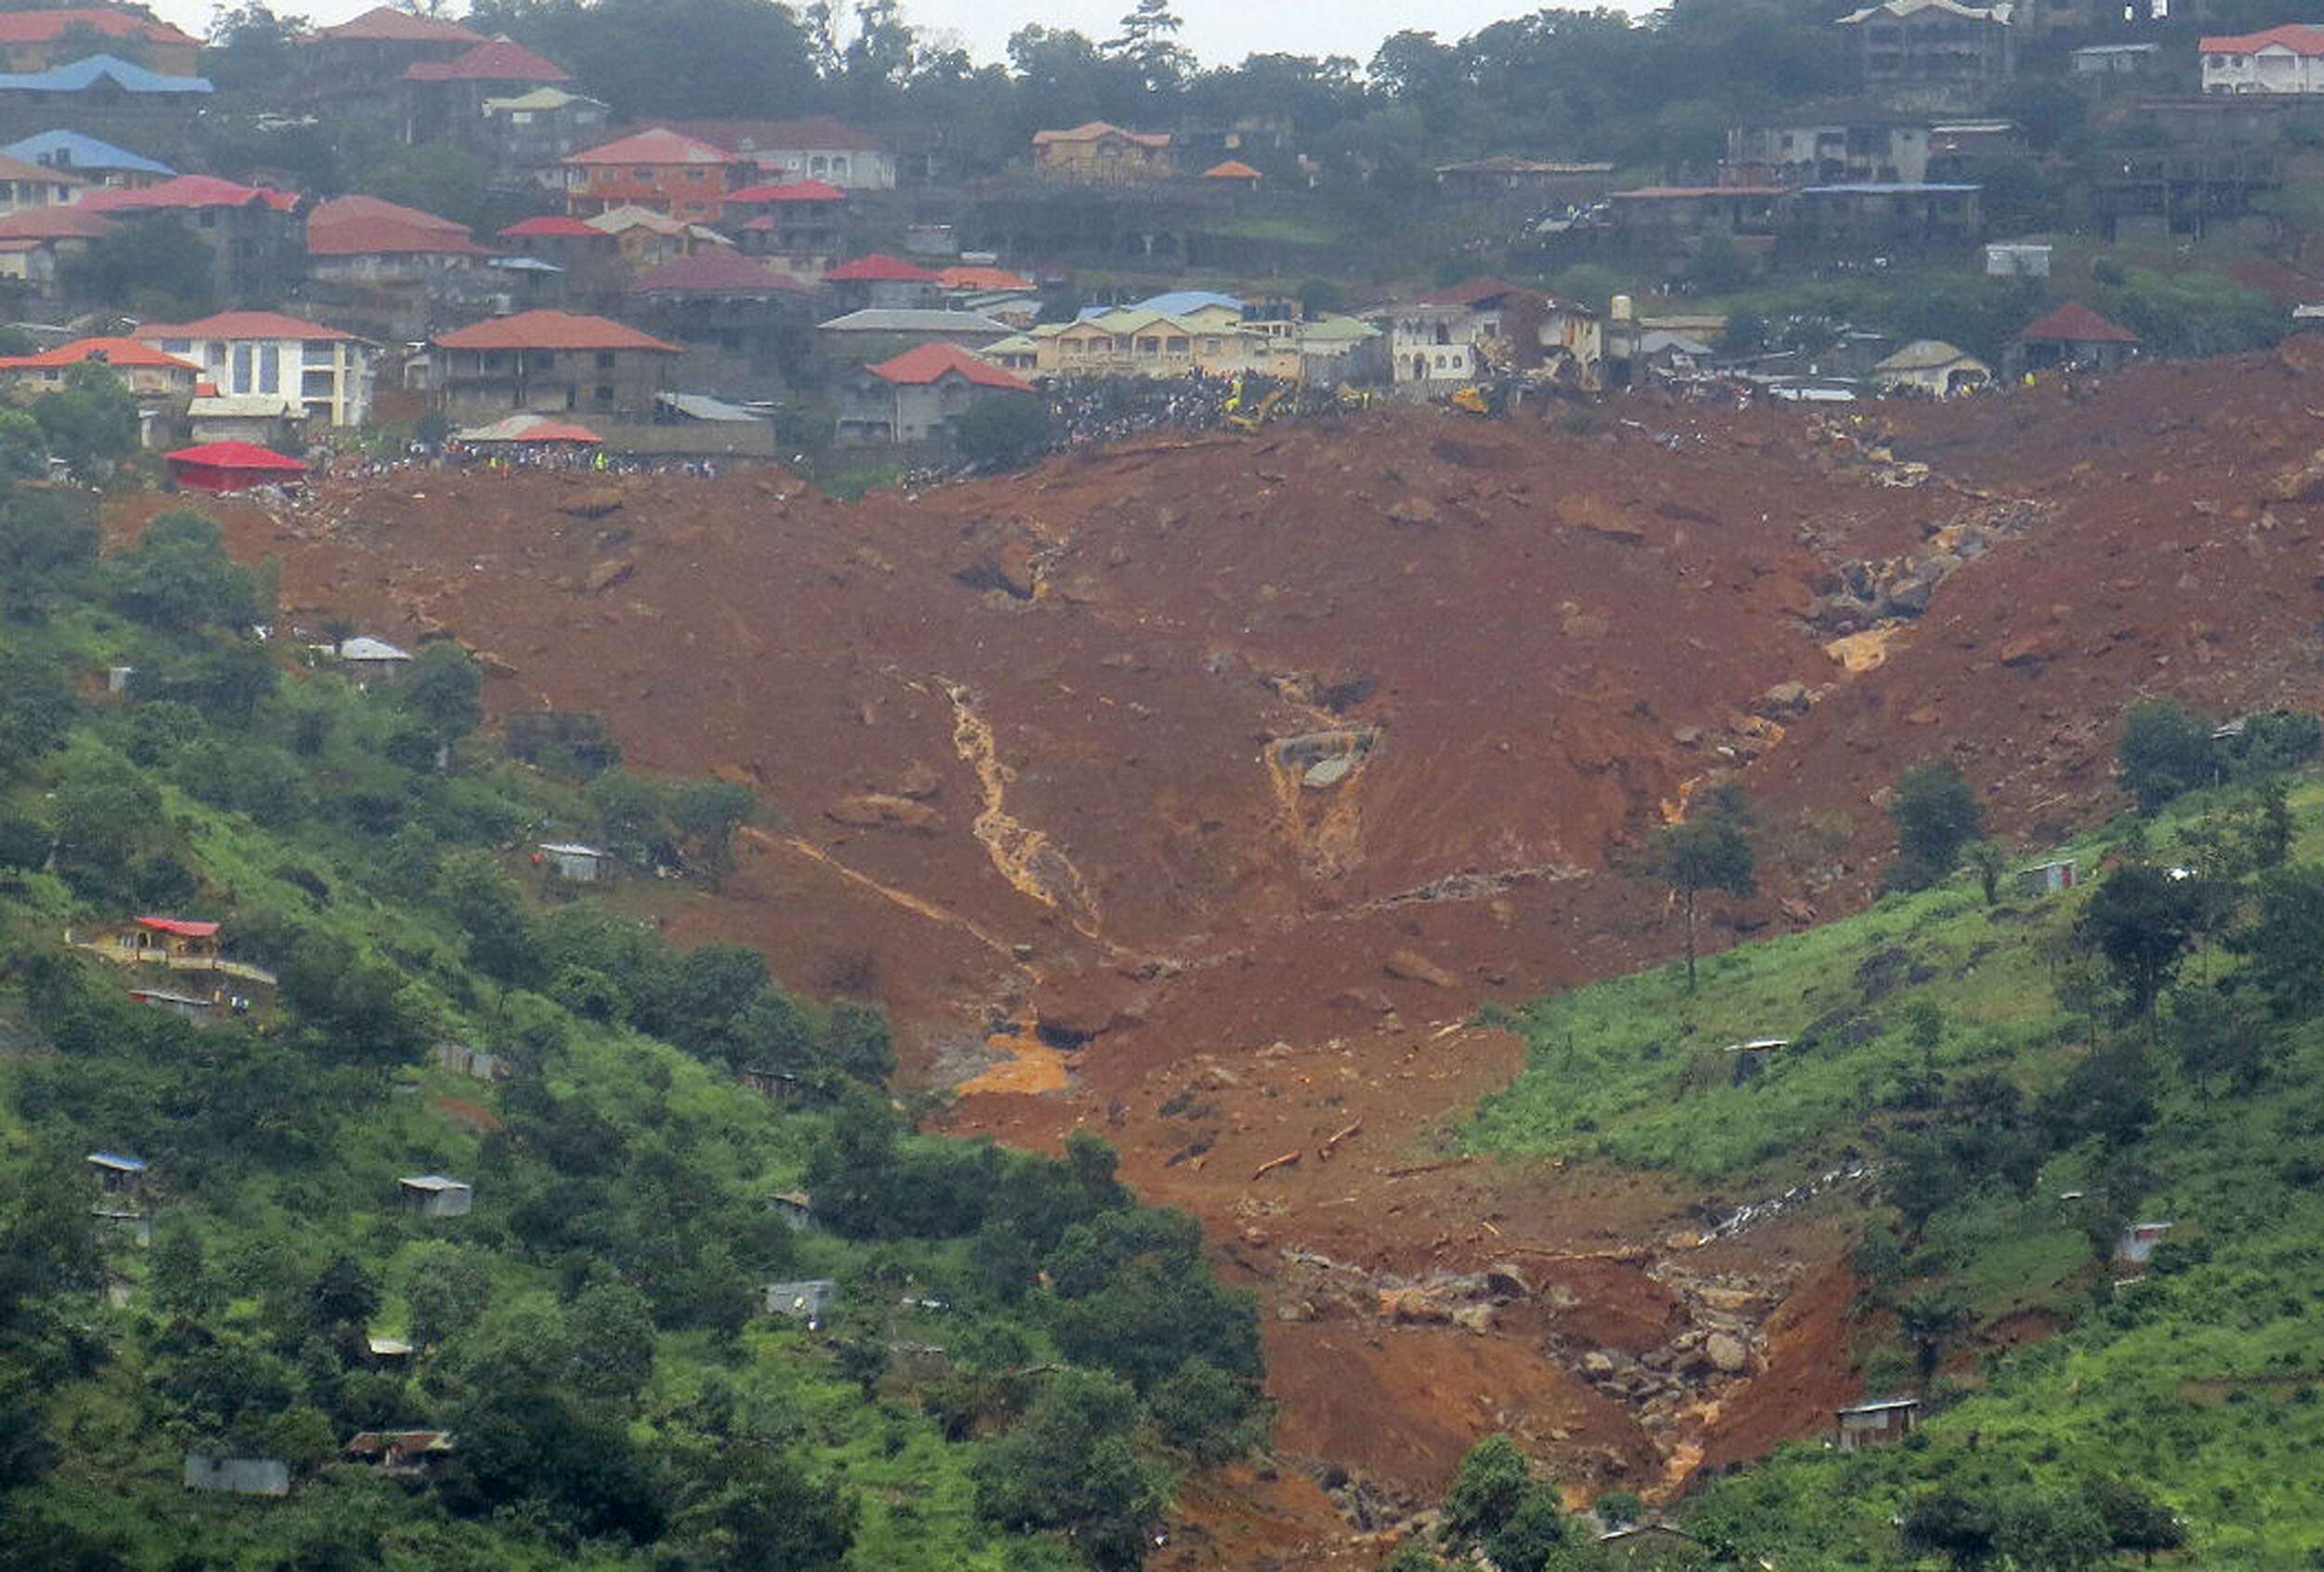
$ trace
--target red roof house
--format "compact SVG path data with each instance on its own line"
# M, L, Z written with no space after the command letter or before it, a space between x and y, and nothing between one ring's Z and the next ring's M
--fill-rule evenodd
M585 241L603 241L611 238L603 231L582 219L566 215L531 217L498 231L498 238L513 240L551 239L575 239Z
M165 21L112 7L91 7L0 11L0 68L11 73L37 73L92 53L86 48L59 49L59 44L72 45L67 34L99 36L128 46L106 52L135 54L139 63L164 75L197 76L201 42Z
M279 312L264 310L229 310L182 324L147 323L137 327L135 337L152 343L180 340L339 342L361 342L355 335Z
M520 412L580 415L605 420L649 421L681 347L602 317L536 309L438 334L429 357L431 390L438 408L463 420L492 421Z
M871 283L902 282L934 284L940 282L938 274L899 258L883 254L871 254L849 261L832 270L826 276L833 283Z
M521 83L559 84L571 80L568 73L555 62L503 35L482 43L449 60L415 62L403 72L404 80L416 82L474 82L495 85Z
M2014 354L2027 371L2055 366L2084 366L2104 371L2115 370L2137 352L2141 341L2135 334L2077 302L2067 301L2029 324L2018 336Z
M822 180L806 179L794 181L754 184L730 193L725 200L729 206L769 206L787 204L844 202L846 194L843 191Z
M297 194L203 175L182 175L143 189L99 188L86 192L77 205L88 211L103 213L163 210L190 210L261 205L286 213L297 206Z
M2324 56L2324 25L2306 23L2284 23L2251 33L2228 35L2205 35L2199 39L2199 52L2205 55L2251 56L2265 50L2283 51L2298 57L2310 58Z
M563 163L580 178L568 188L568 207L574 216L588 217L626 205L638 205L687 222L708 223L719 218L728 190L742 187L751 177L751 166L726 150L665 127L654 127L566 157Z
M948 376L957 376L976 386L1010 391L1033 392L1032 385L957 345L940 342L920 345L890 360L865 367L872 375L895 385L924 386L937 383Z
M220 931L221 923L216 920L182 919L145 916L134 918L136 926L161 933L188 938L214 938Z
M1235 184L1250 190L1258 190L1263 177L1261 171L1248 164L1238 160L1228 160L1213 165L1202 172L1201 178L1223 184Z
M433 342L442 349L470 350L639 350L676 354L681 352L680 347L604 317L545 310L537 310L489 320L438 335Z
M1036 395L1031 385L952 343L931 342L865 369L840 387L837 438L843 444L951 444L960 418L974 405L988 399Z
M307 465L257 444L241 442L221 442L177 450L165 456L174 481L182 487L224 493L246 490L261 485L297 483L307 473Z
M473 241L466 226L422 211L368 196L350 195L322 203L308 216L307 235L309 256L319 258L478 258L490 254Z
M992 292L1022 292L1036 289L1035 282L1007 270L990 266L956 266L940 270L936 276L941 285L948 290Z

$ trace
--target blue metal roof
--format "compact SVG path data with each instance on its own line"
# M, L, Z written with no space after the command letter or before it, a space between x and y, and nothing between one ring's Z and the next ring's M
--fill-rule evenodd
M1853 182L1801 187L1802 193L1905 194L1954 194L1974 192L1983 189L1976 184L1918 182Z
M1240 312L1245 309L1245 302L1236 297L1217 292L1199 290L1180 290L1158 295L1135 303L1129 309L1154 311L1171 316L1182 315L1206 307L1220 306Z
M0 90L70 93L85 91L101 80L110 80L123 91L141 95L174 94L210 94L215 90L208 78L165 75L110 55L98 54L39 73L0 73Z
M169 178L178 173L170 166L76 131L54 128L0 148L0 153L69 173L83 170L125 170Z
M88 1155L88 1161L101 1167L127 1172L142 1172L149 1166L144 1159L107 1151L98 1151Z

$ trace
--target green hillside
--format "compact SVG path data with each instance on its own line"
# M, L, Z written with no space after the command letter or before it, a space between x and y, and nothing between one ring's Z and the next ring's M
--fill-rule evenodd
M1706 960L1696 992L1673 965L1531 1005L1517 1019L1534 1047L1525 1074L1480 1108L1465 1137L1476 1149L1673 1170L1740 1202L1863 1163L1873 1174L1806 1202L1860 1231L1856 1354L1874 1392L1928 1390L1928 1420L1905 1445L1842 1455L1814 1440L1696 1490L1680 1513L1710 1544L1796 1572L1906 1566L2085 1567L2153 1548L2208 1569L2324 1565L2324 788L2264 781L2176 799L2153 820L2129 818L2068 849L2084 877L2070 892L2025 894L2005 876L1991 905L1967 875L1800 935L1744 945ZM2176 1224L2145 1267L2112 1261L2122 1227L2144 1219ZM2060 1329L2014 1352L1986 1340L2005 1318ZM1751 1076L1727 1044L1789 1037ZM1597 1564L1570 1551L1550 1565Z
M586 723L557 732L522 765L477 733L476 669L451 645L428 647L402 681L366 691L326 646L352 629L253 636L271 617L267 579L228 561L205 522L165 515L135 550L98 562L84 498L18 487L0 509L0 1567L98 1569L1002 1568L1136 1565L1178 1468L1235 1454L1261 1433L1254 1311L1208 1275L1191 1220L1133 1204L1103 1142L1076 1141L1064 1162L917 1135L878 1086L891 1066L884 1019L867 1005L820 1007L784 992L743 949L673 950L645 914L685 884L632 878L584 895L531 855L536 840L586 839L691 878L715 878L751 798L716 782L651 782L615 769ZM220 920L227 957L279 974L280 986L122 963L64 944L144 913ZM295 1481L287 1499L187 1489L187 1455L281 1460ZM359 1431L446 1430L451 1448L407 1479L342 1457ZM405 1210L397 1180L429 1173L474 1186L466 1216ZM768 1310L767 1284L830 1279L838 1296L820 1324ZM101 1197L88 1153L105 1149L149 1164L137 1194ZM205 997L216 982L231 1001L192 1019L132 999L131 986ZM814 1204L801 1229L772 1202L802 1188ZM94 1211L144 1212L151 1244ZM507 1078L471 1075L461 1050L495 1055ZM743 1065L768 1072L780 1102L736 1083Z

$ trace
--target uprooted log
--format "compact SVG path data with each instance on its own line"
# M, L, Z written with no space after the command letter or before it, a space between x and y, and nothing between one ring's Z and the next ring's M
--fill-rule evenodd
M1260 1164L1251 1176L1254 1181L1274 1170L1300 1164L1303 1154L1297 1149Z
M1339 1145L1361 1131L1363 1119L1359 1118L1333 1133L1323 1142L1316 1151L1320 1161L1329 1161Z

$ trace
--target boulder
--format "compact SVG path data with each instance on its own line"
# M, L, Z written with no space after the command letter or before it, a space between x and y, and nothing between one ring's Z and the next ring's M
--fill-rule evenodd
M1500 1262L1487 1267L1483 1275L1486 1290L1501 1299L1519 1299L1530 1297L1530 1286L1518 1268L1513 1263Z
M586 592L600 593L630 577L636 570L635 561L628 559L606 559L594 563L587 572L583 583Z
M560 507L559 511L572 517L589 519L603 517L620 509L624 505L624 494L618 487L600 486L587 489L577 494L569 501Z
M1440 514L1434 503L1424 497L1410 495L1387 509L1386 519L1393 524L1407 526L1433 524L1438 521Z
M1750 1362L1749 1350L1740 1339L1727 1333L1721 1332L1712 1334L1704 1341L1703 1354L1714 1369L1725 1374L1739 1374L1748 1368Z
M1302 775L1302 786L1311 789L1323 789L1337 785L1347 777L1353 769L1354 761L1352 756L1342 755L1323 760L1309 767Z
M1556 503L1556 516L1565 525L1624 544L1634 545L1644 543L1647 531L1623 515L1619 508L1596 496L1581 494L1567 494Z
M1761 697L1756 707L1761 715L1768 717L1802 714L1808 709L1811 700L1810 692L1805 684L1796 680L1789 680L1771 686Z
M886 794L869 793L844 798L826 806L824 814L834 822L856 827L874 828L897 828L931 834L943 827L942 814L925 803Z
M1407 948L1392 952L1383 964L1383 970L1391 976L1443 989L1450 989L1458 986L1458 980L1446 970L1426 957Z
M916 801L921 801L937 796L942 790L942 778L933 768L923 761L914 761L904 773L897 786L896 795Z
M2019 636L2000 645L1999 659L2003 667L2017 668L2037 666L2047 660L2050 654L2049 641L2045 635L2038 632Z

